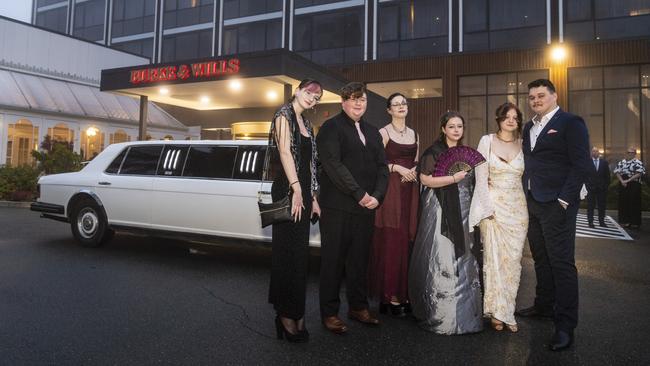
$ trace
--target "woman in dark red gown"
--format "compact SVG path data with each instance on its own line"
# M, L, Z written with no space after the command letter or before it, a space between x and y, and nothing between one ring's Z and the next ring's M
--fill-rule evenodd
M387 100L387 110L392 118L391 122L380 130L383 140L390 175L387 192L381 206L377 209L369 269L369 292L372 297L380 300L380 313L386 313L389 307L393 316L404 317L410 310L408 298L408 269L410 248L416 232L419 193L416 169L419 150L418 135L414 130L407 127L405 122L408 111L408 101L401 93L394 93Z

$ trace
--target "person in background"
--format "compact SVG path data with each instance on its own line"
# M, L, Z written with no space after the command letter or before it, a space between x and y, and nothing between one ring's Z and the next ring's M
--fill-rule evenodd
M591 154L594 169L587 182L587 186L588 194L587 198L588 202L588 207L587 211L588 215L588 221L589 227L594 228L594 210L597 205L598 208L598 213L599 225L602 227L607 227L605 220L605 215L607 194L610 181L610 171L608 163L606 160L600 157L600 153L597 147L592 147Z
M641 224L641 179L645 172L645 168L642 162L636 158L636 149L633 147L629 147L626 158L619 162L614 170L619 182L618 220L620 224L626 227L634 227L639 228Z

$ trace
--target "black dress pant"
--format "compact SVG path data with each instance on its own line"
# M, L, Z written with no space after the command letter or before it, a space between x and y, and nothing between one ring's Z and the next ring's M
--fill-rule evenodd
M591 225L594 221L594 210L597 205L598 211L598 217L600 225L605 223L606 198L607 196L607 189L594 189L593 191L589 191L587 198L588 204L587 212L588 214L588 221Z
M578 322L578 285L577 270L575 264L575 240L576 220L578 209L578 204L571 205L565 210L558 201L546 202L536 202L529 193L527 199L529 215L529 224L528 239L535 264L536 280L537 278L535 306L543 312L554 312L555 328L572 333Z
M320 308L322 318L338 315L340 304L340 286L345 276L347 301L350 309L359 310L368 308L367 289L367 271L370 243L374 226L374 215L357 215L342 211L323 207L320 222L321 247L320 292Z
M626 188L619 184L619 204L618 211L620 224L629 224L639 226L641 225L641 208L642 206L641 201L642 197L641 193L641 185L638 181L627 182Z

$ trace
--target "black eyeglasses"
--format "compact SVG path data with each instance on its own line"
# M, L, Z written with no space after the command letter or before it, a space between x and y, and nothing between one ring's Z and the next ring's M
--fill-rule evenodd
M391 106L394 107L404 106L408 106L408 101L405 100L400 103L391 103Z

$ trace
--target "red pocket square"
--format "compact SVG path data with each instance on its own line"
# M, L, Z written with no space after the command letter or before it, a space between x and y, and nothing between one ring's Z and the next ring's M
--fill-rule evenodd
M546 133L549 134L553 134L558 132L557 130L551 129Z

